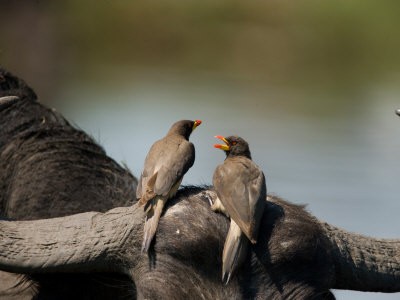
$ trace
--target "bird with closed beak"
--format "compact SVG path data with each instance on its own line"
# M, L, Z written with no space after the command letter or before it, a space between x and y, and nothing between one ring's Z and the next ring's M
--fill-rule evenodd
M182 120L173 124L165 137L155 142L152 146L146 158L137 189L138 205L144 206L146 214L144 229L144 236L142 246L142 253L148 251L156 231L163 207L168 200L174 197L186 172L192 167L195 159L195 149L193 144L189 140L190 135L196 127L202 123L201 120L192 121L190 120Z
M226 144L213 146L226 152L226 158L223 164L217 166L213 178L213 186L218 197L211 207L212 211L220 211L230 218L230 227L224 245L222 260L223 264L222 269L222 280L226 285L231 278L242 264L246 258L249 242L256 244L259 227L263 213L266 199L266 184L264 175L260 168L252 161L248 143L240 137L236 136L232 136L225 138L221 136L215 136L222 140Z

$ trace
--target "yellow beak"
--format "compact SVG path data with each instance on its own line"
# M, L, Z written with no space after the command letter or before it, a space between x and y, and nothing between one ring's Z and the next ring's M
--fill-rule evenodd
M229 151L230 150L229 143L224 137L220 136L215 136L215 137L220 139L225 142L226 145L214 145L215 148L218 148L225 151Z
M202 122L201 120L196 120L193 125L192 130L192 131L196 129Z

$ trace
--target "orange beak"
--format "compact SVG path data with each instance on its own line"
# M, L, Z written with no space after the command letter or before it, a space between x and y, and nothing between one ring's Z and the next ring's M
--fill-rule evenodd
M196 120L193 125L192 130L192 131L196 129L196 127L197 127L203 122L200 120Z
M218 148L225 151L229 151L230 149L229 143L224 137L220 136L215 136L215 137L220 139L225 142L226 145L214 145L215 148Z

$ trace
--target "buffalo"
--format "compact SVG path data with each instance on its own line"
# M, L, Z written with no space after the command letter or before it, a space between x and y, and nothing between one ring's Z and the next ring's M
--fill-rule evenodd
M0 98L0 113L0 212L7 220L0 221L0 270L21 274L19 281L30 285L25 291L26 298L44 299L335 299L330 289L346 289L362 291L400 292L400 240L370 238L332 226L312 216L301 206L293 204L268 194L257 243L249 248L246 261L235 277L225 286L221 281L222 250L230 221L224 216L211 211L210 206L217 197L211 187L182 187L166 207L149 254L140 254L143 232L144 210L136 205L136 179L130 171L118 165L84 132L73 127L58 113L41 105L32 89L21 80L0 68ZM21 283L3 294L24 293Z

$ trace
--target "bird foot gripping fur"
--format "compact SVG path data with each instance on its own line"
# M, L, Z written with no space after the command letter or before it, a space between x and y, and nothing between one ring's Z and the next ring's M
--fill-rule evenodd
M215 212L220 212L224 214L229 218L230 217L229 214L218 197L217 197L213 205L212 203L211 210L213 210Z
M213 205L218 199L217 195L214 191L210 190L205 190L207 191L202 191L201 194L203 196L206 198L207 198L208 202L209 202L210 206L214 206Z

